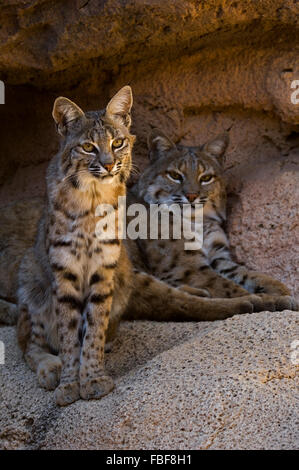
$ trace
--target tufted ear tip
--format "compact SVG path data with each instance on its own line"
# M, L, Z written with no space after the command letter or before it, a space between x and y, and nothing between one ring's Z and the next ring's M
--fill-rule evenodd
M109 102L106 108L106 113L112 117L121 118L123 123L128 127L129 127L131 123L130 114L133 103L133 99L132 90L130 86L126 85L119 90L113 97Z
M133 103L133 96L132 89L130 85L126 85L120 89L120 93L121 92L127 95L130 102L131 107Z
M71 122L85 115L84 113L79 106L78 106L73 102L67 98L60 96L55 101L53 106L52 115L57 127L60 134L65 134L69 127Z

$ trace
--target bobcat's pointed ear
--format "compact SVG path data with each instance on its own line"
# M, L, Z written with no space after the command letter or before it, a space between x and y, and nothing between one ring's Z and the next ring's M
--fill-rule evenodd
M224 158L223 157L229 143L229 135L226 133L224 133L217 136L217 137L205 144L203 150L208 154L213 157L214 157L222 163L223 163Z
M175 145L160 129L154 128L150 133L148 137L148 141L149 157L151 161L155 161L156 160L163 154L169 150L176 147L175 146Z
M120 119L122 124L129 128L131 124L131 119L130 114L133 103L132 91L130 86L125 86L119 90L109 102L106 108L106 113L109 117Z
M65 135L70 127L72 122L84 116L84 113L79 106L78 106L73 102L67 98L63 97L58 97L54 103L52 114L54 120L57 126L57 130L61 135Z

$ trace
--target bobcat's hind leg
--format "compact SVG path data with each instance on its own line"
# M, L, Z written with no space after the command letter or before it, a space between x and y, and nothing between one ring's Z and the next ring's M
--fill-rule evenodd
M254 293L263 293L271 295L290 296L290 290L281 282L277 280L266 274L253 271L247 271L248 280L254 290Z
M252 294L264 294L286 296L290 295L289 289L281 282L268 275L250 270L249 270L244 266L239 264L232 259L229 251L229 247L223 244L215 253L211 258L211 267L220 275L237 284Z
M45 339L44 328L42 324L34 321L31 323L27 308L21 308L17 327L17 334L20 347L24 354L24 357L27 363L32 370L37 373L38 381L41 387L45 388L47 390L54 390L57 386L59 384L62 365L59 357L51 353Z
M265 274L247 270L244 266L235 265L229 275L232 280L242 286L250 292L260 297L264 307L262 310L277 311L281 311L286 309L291 310L298 311L298 304L295 298L290 295L290 290L281 282ZM225 273L221 274L225 276Z
M36 369L39 385L47 390L55 390L59 384L60 380L62 365L61 359L57 356L46 352L42 348L34 347L29 353L32 357L28 358L28 353L26 359L28 363L32 359L39 362Z
M259 295L264 306L263 310L280 311L286 309L298 311L298 302L290 294L290 290L281 282L268 275L250 270L232 260L228 246L223 245L221 248L216 251L211 260L211 265L214 270L222 276L244 288L250 293Z

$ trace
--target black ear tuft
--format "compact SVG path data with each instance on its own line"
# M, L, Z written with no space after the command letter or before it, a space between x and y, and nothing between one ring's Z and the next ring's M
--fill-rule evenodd
M133 103L132 91L130 86L125 86L119 90L109 102L106 108L106 114L111 117L121 119L122 124L129 128L131 124L131 119L130 114Z
M154 128L148 136L148 141L149 157L151 161L155 161L166 152L175 147L175 145L160 129Z
M55 100L52 113L53 118L57 126L58 132L62 135L66 134L72 122L84 116L84 113L79 106L78 106L73 102L67 98L63 97L60 97Z

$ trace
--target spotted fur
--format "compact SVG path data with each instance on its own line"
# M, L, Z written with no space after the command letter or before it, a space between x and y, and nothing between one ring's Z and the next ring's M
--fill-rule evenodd
M203 205L203 248L196 251L184 249L185 239L155 240L148 239L142 242L147 264L152 275L172 286L194 295L213 298L236 298L243 297L254 302L258 294L261 301L278 309L282 306L292 308L293 300L289 297L290 293L286 286L267 275L250 271L233 260L229 248L229 242L223 227L226 217L226 194L223 173L223 161L228 142L228 135L221 135L201 147L176 146L163 132L154 129L149 138L149 147L150 165L141 176L134 190L135 194L147 205L154 204L178 205L191 204L194 211L196 202ZM171 227L174 221L170 218Z
M125 240L123 244L114 239L107 243L99 243L94 235L94 207L99 202L115 202L116 195L125 194L124 184L131 165L131 150L134 138L129 134L129 114L121 115L117 107L117 115L110 117L106 111L84 115L85 128L80 127L80 119L65 125L57 119L59 132L65 135L60 152L51 163L48 173L48 199L44 215L40 223L35 246L27 251L20 268L18 297L19 301L18 341L28 363L37 373L40 385L47 389L56 389L57 404L67 404L79 398L99 398L114 387L111 378L106 375L103 365L104 343L110 342L114 337L121 318L163 321L218 320L237 314L263 310L298 309L297 305L284 285L265 275L252 272L234 262L230 256L227 238L222 227L225 216L226 195L222 174L222 161L228 137L222 136L200 148L176 147L162 132L154 131L149 140L151 164L141 176L138 184L129 195L128 204L138 202L145 204L166 201L186 202L186 193L192 195L193 203L199 201L205 204L204 219L205 242L202 252L185 251L182 246L183 241L173 240ZM118 134L122 132L128 137L128 148L124 153L121 168L108 186L100 179L95 181L86 173L75 174L65 160L64 173L61 168L63 155L72 148L71 142L99 125L100 118L102 135L98 143L105 143L105 122L113 123ZM10 208L10 216L15 213L18 229L25 239L21 246L15 242L18 253L31 244L31 237L25 233L27 225L36 227L38 214L32 214L32 207L21 207L22 221L19 216L20 204ZM197 178L207 170L216 173L213 185L203 190ZM184 184L175 184L165 176L169 170L182 172ZM1 225L1 237L6 240L12 223Z
M112 323L127 302L130 292L127 288L127 298L115 299L119 274L124 268L129 279L131 266L126 267L126 255L120 240L110 233L103 241L96 234L96 224L104 215L97 215L96 208L102 204L112 205L118 215L118 197L126 194L125 183L130 171L132 147L135 139L129 132L132 96L130 87L123 87L110 101L105 110L85 113L75 104L65 98L58 98L54 104L53 115L58 131L62 135L61 148L50 164L47 173L47 201L43 217L40 222L35 246L27 251L20 268L18 299L20 313L19 326L19 341L24 351L27 362L37 373L40 384L48 389L55 389L56 402L60 405L66 405L78 399L99 398L113 389L113 381L104 371L104 348L109 319Z

